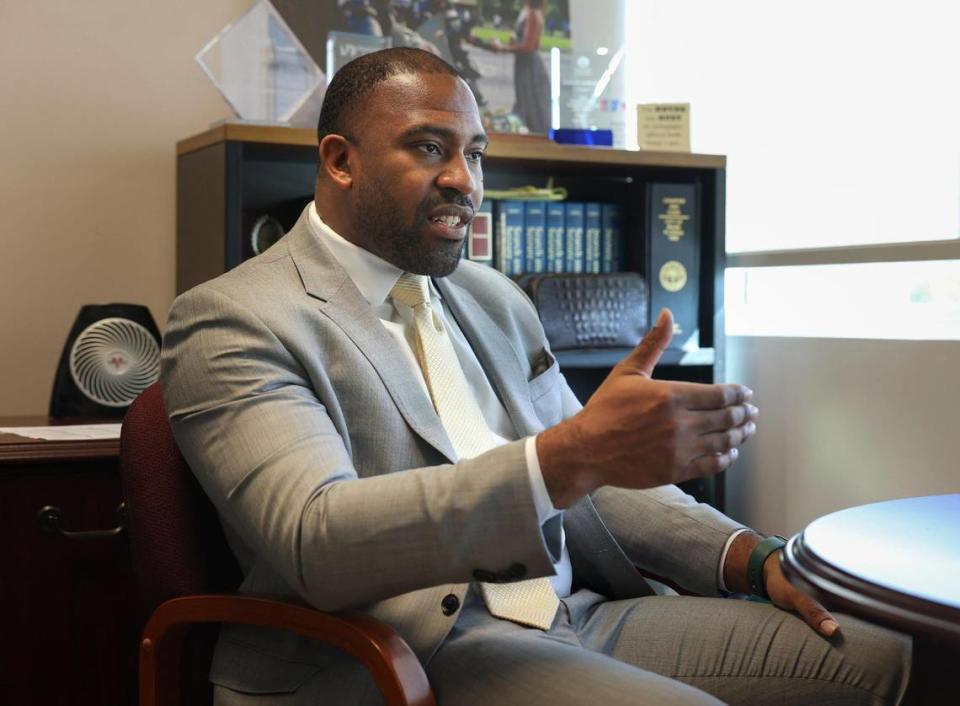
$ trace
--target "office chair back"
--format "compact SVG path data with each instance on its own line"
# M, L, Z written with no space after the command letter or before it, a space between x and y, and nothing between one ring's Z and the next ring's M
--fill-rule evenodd
M428 680L414 652L391 627L359 611L328 613L284 600L236 595L242 576L224 536L216 511L193 476L173 439L158 385L154 383L133 402L122 424L120 463L133 565L147 621L140 653L140 696L143 706L211 704L213 691L207 676L217 635L216 623L227 622L264 626L295 632L346 652L368 669L389 706L436 706Z
M216 511L194 477L174 441L164 407L159 384L155 383L144 391L133 403L125 416L122 428L120 459L123 492L126 505L126 523L143 616L143 624L156 607L168 599L185 596L236 591L242 576L235 559L228 547ZM181 690L185 703L210 703L212 693L207 674L217 633L215 624L195 627L186 645Z

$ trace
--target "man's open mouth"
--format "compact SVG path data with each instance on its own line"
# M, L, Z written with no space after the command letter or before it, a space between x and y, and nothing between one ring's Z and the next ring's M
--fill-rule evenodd
M459 215L440 215L429 218L432 222L440 224L450 228L458 228L467 224L472 219Z

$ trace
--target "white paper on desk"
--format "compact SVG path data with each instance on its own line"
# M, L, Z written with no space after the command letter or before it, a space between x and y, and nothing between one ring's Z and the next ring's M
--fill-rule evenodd
M103 439L119 439L120 435L121 423L51 426L23 427L0 427L0 433L7 433L35 439L58 441L94 440Z

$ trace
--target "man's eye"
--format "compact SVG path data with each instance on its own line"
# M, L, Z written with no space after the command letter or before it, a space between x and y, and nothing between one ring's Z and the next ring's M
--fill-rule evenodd
M477 151L472 151L468 153L468 157L471 161L480 162L484 158L485 154L482 150L475 150Z
M441 154L441 150L438 144L432 143L425 143L418 146L421 150L429 154L437 155Z

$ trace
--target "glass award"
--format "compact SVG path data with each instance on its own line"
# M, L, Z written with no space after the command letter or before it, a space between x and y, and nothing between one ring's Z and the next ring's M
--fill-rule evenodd
M326 84L326 77L269 0L258 0L244 15L226 27L197 54L196 61L240 119L260 122L287 123L312 95L322 91Z
M587 48L575 47L572 51L563 54L555 53L552 57L552 68L558 75L553 96L553 112L560 126L582 132L599 131L611 131L613 146L623 148L626 142L626 104L623 60L626 49L622 46L611 48L603 46Z

